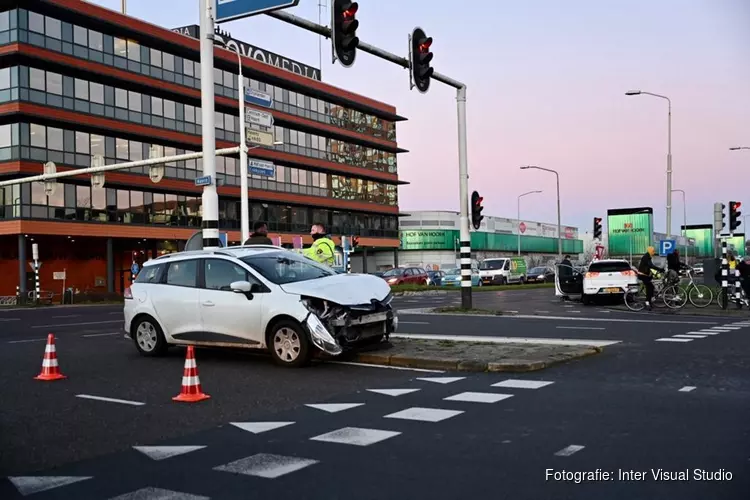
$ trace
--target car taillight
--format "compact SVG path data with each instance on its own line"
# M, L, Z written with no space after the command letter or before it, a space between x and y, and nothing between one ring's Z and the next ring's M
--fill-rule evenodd
M622 271L621 274L625 276L636 276L636 275L635 271L631 270L625 270L627 271Z
M597 272L587 272L585 276L587 278L594 278L598 276L600 274Z
M124 294L124 298L127 299L133 299L132 292L130 288L131 287L129 287L125 289Z

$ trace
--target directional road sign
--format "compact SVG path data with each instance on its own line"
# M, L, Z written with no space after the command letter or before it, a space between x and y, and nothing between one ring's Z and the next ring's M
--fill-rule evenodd
M257 145L266 146L274 146L274 136L272 132L267 132L248 128L246 131L246 139L248 143L252 143Z
M273 98L270 94L253 89L246 86L244 99L246 103L250 104L254 104L263 107L270 108L273 103Z
M274 119L272 114L264 112L251 108L246 108L245 113L245 123L252 125L256 125L269 128L273 126L274 122Z
M271 162L263 161L259 160L249 159L248 162L248 172L251 174L269 177L275 177L275 164Z
M211 176L203 176L205 177L200 177L195 179L195 186L207 186L211 185L212 181L212 180Z
M220 23L252 16L263 13L286 8L298 6L299 0L215 0L215 22Z
M659 253L662 257L672 253L676 247L676 240L661 240L659 246Z

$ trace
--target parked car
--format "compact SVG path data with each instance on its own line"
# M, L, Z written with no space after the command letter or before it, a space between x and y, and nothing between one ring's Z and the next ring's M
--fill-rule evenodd
M431 271L427 271L428 279L428 285L441 286L445 273L444 271L436 270Z
M484 285L504 285L510 283L524 283L526 280L526 275L527 267L525 259L521 257L512 257L510 258L494 258L486 259L479 264L479 269L482 281Z
M527 282L532 283L543 283L550 282L554 281L555 272L553 269L546 267L535 267L527 272Z
M460 269L456 268L445 271L445 275L442 279L442 286L461 286L461 274ZM472 286L482 286L482 279L480 278L480 274L479 269L473 268L471 278Z
M279 365L302 366L319 350L335 357L348 350L386 338L396 330L398 321L390 303L392 298L389 286L380 278L364 274L342 274L291 251L268 245L257 245L167 254L146 262L132 286L125 290L124 327L139 352L146 356L163 355L171 345L217 346L268 350Z
M381 278L385 280L390 286L405 285L426 285L428 280L428 275L424 269L413 267L406 268L394 268L384 272Z
M693 266L693 274L696 276L702 276L704 273L704 265L701 263Z

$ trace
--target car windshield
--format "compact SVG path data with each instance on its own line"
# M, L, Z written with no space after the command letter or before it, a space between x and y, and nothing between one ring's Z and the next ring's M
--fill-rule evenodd
M403 274L404 270L405 269L395 268L389 270L382 274L382 277L393 277L400 276Z
M481 263L479 269L482 270L498 270L502 268L505 262L504 258L499 260L486 260Z
M445 275L448 276L456 276L460 274L460 270L457 268L453 268L455 269L449 269L445 271Z
M250 266L262 276L273 283L280 285L333 276L337 274L335 270L310 260L303 256L290 252L275 251L260 253L242 258L241 260Z
M545 273L545 268L543 267L535 267L528 272L528 274L541 274Z

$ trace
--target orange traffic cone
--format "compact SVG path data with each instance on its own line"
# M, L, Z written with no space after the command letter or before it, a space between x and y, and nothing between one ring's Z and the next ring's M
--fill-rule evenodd
M54 334L50 333L48 339L43 359L42 369L39 375L35 377L36 380L51 381L63 379L67 378L60 371L56 354L55 341Z
M193 346L188 346L184 367L181 393L172 399L175 401L184 402L198 402L203 400L210 399L209 395L203 393L201 388Z

